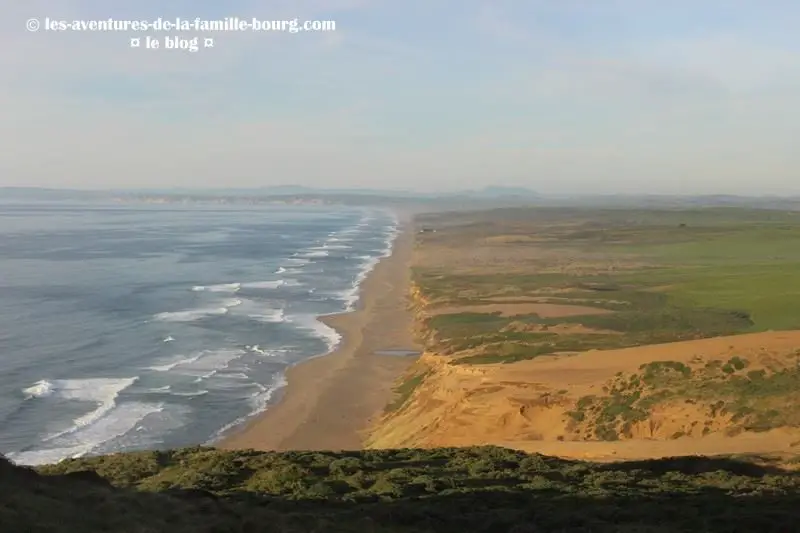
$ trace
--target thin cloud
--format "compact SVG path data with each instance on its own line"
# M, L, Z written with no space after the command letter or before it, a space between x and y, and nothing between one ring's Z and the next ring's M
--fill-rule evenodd
M618 0L604 2L531 0L442 2L361 0L245 1L218 4L183 1L155 8L140 2L85 0L35 0L9 5L0 24L0 45L16 53L0 55L0 143L0 185L37 185L75 187L262 185L287 182L326 186L395 184L429 190L474 187L498 181L558 192L628 190L663 192L794 190L800 163L793 141L797 136L800 66L787 21L798 14L798 7L756 9L751 2L711 0L703 3ZM220 33L215 49L190 53L130 49L127 35L111 33L30 33L23 30L26 18L151 18L178 16L212 18L227 16L337 20L335 34Z

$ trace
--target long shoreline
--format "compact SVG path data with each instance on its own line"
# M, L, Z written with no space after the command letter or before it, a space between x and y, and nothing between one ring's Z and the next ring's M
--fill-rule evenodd
M228 449L288 450L361 449L363 440L363 433L391 400L394 381L412 362L412 358L374 354L376 350L396 348L414 348L411 318L406 306L410 280L410 264L414 236L409 217L400 215L398 232L389 255L383 257L360 284L358 301L353 311L317 317L320 321L337 331L341 338L337 347L328 354L314 357L292 366L285 371L287 384L281 392L279 399L262 413L214 445L219 448Z

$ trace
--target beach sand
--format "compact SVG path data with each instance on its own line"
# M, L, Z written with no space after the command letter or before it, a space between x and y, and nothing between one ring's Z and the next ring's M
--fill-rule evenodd
M413 249L414 233L408 217L402 217L400 233L395 241L392 254L381 260L362 283L359 302L356 311L322 317L323 321L343 335L341 343L332 353L303 362L287 369L287 384L281 399L243 428L219 442L216 446L223 449L292 450L354 450L362 448L363 433L392 399L394 382L414 361L414 357L374 354L378 350L419 348L413 341L411 312L407 309L410 283L410 263Z

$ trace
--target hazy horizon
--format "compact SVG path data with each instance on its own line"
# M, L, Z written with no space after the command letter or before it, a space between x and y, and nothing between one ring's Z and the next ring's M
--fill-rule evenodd
M207 0L175 2L159 7L122 0L110 6L96 0L34 0L7 6L0 42L11 53L0 56L0 103L5 118L0 125L0 186L87 189L315 187L384 189L440 192L497 186L525 187L543 194L683 194L800 195L800 153L795 146L800 106L799 3L782 0L765 3L742 0L662 3L653 0L453 1L308 0L263 2L236 0L220 5ZM132 49L128 43L134 32L26 32L25 23L30 17L73 20L177 18L335 20L337 31L314 33L214 33L215 48L196 52ZM163 38L167 33L138 33Z
M593 192L583 193L579 191L569 193L541 192L531 188L496 185L492 185L470 189L428 190L390 188L377 186L361 187L321 187L279 184L253 187L198 186L176 187L163 186L143 187L132 186L126 187L40 187L32 186L0 185L0 190L18 189L36 191L46 191L92 193L160 193L169 194L177 192L199 192L218 193L245 191L260 191L269 192L278 189L305 189L311 194L315 193L360 194L375 193L380 195L443 196L473 193L498 192L488 190L494 188L514 190L521 189L542 199L564 197L587 198L604 196L631 197L644 197L649 196L660 197L738 197L746 199L773 198L792 200L800 199L800 194L777 194L763 193L741 194L718 192L697 193L641 192Z

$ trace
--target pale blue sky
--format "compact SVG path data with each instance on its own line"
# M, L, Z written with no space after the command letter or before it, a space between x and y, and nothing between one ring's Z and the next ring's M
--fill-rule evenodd
M291 184L332 187L381 187L441 190L498 184L527 186L547 193L622 192L800 194L800 2L789 0L492 0L285 0L175 1L85 0L4 1L0 31L0 110L0 184L58 187L253 186ZM130 49L127 33L28 33L25 20L46 17L71 19L185 17L335 20L336 32L286 34L216 33L216 48L195 53Z

